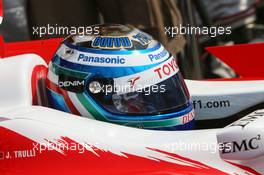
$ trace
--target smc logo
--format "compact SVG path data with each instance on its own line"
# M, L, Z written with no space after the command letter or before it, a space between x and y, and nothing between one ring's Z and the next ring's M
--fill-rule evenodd
M248 138L250 139L245 139L239 142L238 141L228 142L232 144L231 149L224 149L222 150L222 154L234 153L244 151L255 150L259 148L258 142L261 140L261 135L257 135L256 137ZM228 143L223 143L226 144Z

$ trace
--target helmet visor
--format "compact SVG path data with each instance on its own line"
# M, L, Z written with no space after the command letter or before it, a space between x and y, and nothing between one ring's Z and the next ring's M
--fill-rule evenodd
M87 90L92 98L105 109L110 112L114 114L123 115L155 115L173 112L184 108L188 105L189 99L189 94L183 79L179 72L171 77L159 83L143 88L135 89L131 89L127 90L126 88L122 89L114 85L113 80L108 79L108 80L99 79L92 81L96 90L100 86L102 91L92 91L93 87L91 87Z

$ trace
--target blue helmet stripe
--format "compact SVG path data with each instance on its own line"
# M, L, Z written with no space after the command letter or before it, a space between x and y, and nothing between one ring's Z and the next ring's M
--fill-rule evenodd
M65 68L71 69L77 71L95 74L99 73L103 75L105 77L114 78L121 77L138 73L149 69L157 66L170 59L170 57L167 59L161 62L155 64L140 66L120 67L103 67L86 65L75 63L65 60L61 58L57 55L55 55L53 61L53 63Z
M66 103L62 95L59 94L55 92L54 91L47 88L47 95L49 99L49 102L52 107L61 111L62 111L66 112L71 113L71 112Z

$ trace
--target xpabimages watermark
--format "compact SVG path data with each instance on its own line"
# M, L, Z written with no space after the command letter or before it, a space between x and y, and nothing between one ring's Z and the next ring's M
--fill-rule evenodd
M85 152L86 151L91 151L91 150L95 151L99 149L94 145L97 145L97 143L96 143L92 145L85 143L68 142L61 140L59 142L55 142L37 143L33 143L33 149L36 153L37 150L40 154L44 152L45 151L54 151L54 150L59 152L72 151L76 151L81 154Z
M84 27L84 26L77 27L71 26L72 27L62 26L58 26L58 24L55 24L55 26L48 24L45 26L38 26L32 27L33 33L31 34L41 37L45 35L73 35L77 34L82 35L88 35L92 34L97 35L99 34L99 28L98 26L94 27L92 26L88 26Z
M232 148L232 143L212 143L202 142L200 143L196 142L192 142L188 143L180 140L179 141L169 144L165 145L164 148L166 151L170 152L187 151L208 151L212 153L216 153L220 151L227 150L231 150Z
M104 85L100 83L97 81L92 81L89 85L89 91L94 94L103 93L106 95L115 93L118 94L124 94L133 92L144 93L144 95L149 95L152 93L163 93L166 91L165 86L166 85L158 85L146 86L140 85L140 84L136 86L126 85Z
M187 35L185 34L192 35L204 35L212 37L215 37L221 35L230 35L232 32L232 27L220 27L222 26L216 27L197 27L191 26L188 24L187 26L183 26L181 23L180 26L176 26L172 27L168 26L164 27L165 33L168 36L173 37L180 34L183 35Z

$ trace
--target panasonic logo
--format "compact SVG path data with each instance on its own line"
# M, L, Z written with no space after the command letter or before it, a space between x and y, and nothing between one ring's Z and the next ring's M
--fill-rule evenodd
M125 59L118 56L116 57L97 57L87 56L83 54L79 54L78 61L88 62L95 63L99 63L114 64L125 64Z
M148 55L149 59L153 62L153 61L161 59L165 57L168 53L165 49L161 52L156 54L150 54Z

